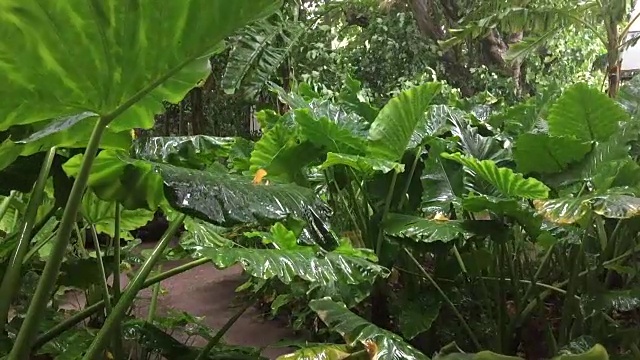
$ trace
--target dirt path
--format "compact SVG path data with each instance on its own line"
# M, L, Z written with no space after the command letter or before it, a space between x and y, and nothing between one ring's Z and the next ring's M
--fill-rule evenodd
M219 329L239 310L235 306L234 300L236 296L235 290L243 281L241 268L235 267L224 270L218 270L212 265L206 264L166 280L160 284L167 292L159 297L158 310L161 313L169 309L185 311L195 316L204 317L203 322L215 330ZM227 333L224 340L230 344L252 346L260 348L275 344L279 341L285 339L293 339L293 333L282 325L274 321L265 321L256 308L252 307L247 310ZM141 292L141 298L138 302L136 310L145 315L150 296L150 289ZM263 356L273 359L290 351L280 348L267 348L262 351Z
M235 289L244 282L242 274L242 269L238 266L223 270L219 270L210 264L205 264L163 281L160 286L165 290L159 297L157 314L161 315L170 309L187 312L195 316L204 318L203 322L214 331L218 330L232 317L238 312ZM268 321L263 318L257 308L251 306L231 328L224 337L224 341L231 345L239 345L263 348L262 355L270 359L274 359L283 354L288 353L291 349L276 347L268 347L277 343L281 340L294 339L294 335L292 331L276 321ZM139 292L135 305L135 313L142 318L146 317L151 297L151 287ZM79 309L84 307L85 301L83 293L71 292L66 294L65 309ZM164 262L162 269L167 270L182 262ZM121 274L121 286L124 288L128 282L126 275ZM205 342L203 338L191 345L203 346Z

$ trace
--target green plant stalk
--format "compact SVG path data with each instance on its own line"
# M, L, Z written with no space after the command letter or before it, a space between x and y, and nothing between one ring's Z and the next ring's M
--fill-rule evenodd
M394 171L393 177L385 200L381 221L384 222L390 209L391 204L398 175L398 171ZM376 250L375 254L380 256L382 248L384 237L384 230L382 226L379 228L375 251Z
M533 280L526 290L520 302L524 303L528 302L534 289L537 284L536 281L541 277L542 273L551 259L552 253L555 247L555 243L551 246L550 246L545 255L536 272L533 277ZM512 333L519 322L523 320L523 316L527 316L521 312L520 314L512 319L509 326L509 332Z
M153 268L162 255L165 249L182 224L186 216L182 214L176 220L172 222L167 230L156 246L151 255L145 262L118 301L112 312L108 317L84 356L82 360L93 360L98 358L109 340L109 335L115 327L122 319L138 293L143 287L145 281L151 272Z
M575 308L575 299L572 297L577 290L578 286L577 282L579 274L580 264L582 262L582 258L584 254L584 239L580 244L577 253L574 259L574 263L571 272L569 281L563 309L563 313L560 325L559 334L559 345L564 346L569 339L570 331L570 324L572 319L573 311Z
M462 315L450 299L437 283L428 273L422 266L408 249L404 248L404 250L410 258L418 268L422 272L424 276L436 289L443 299L451 309L456 316L474 344L477 349L476 350L480 351L481 347L480 343L470 327Z
M420 154L422 151L422 146L419 146L416 152L414 161L413 162L406 181L401 194L402 194L401 198L397 207L397 209L402 209L403 206L406 200L410 185L418 163L420 159Z
M33 348L37 349L64 333L66 331L71 329L81 322L104 308L105 302L101 300L88 307L78 312L51 328L35 340ZM148 278L144 283L142 288L146 288L167 279L192 269L210 262L210 259L206 258L201 258L179 266L155 276Z
M159 283L154 284L152 294L152 296L147 316L147 322L152 323L154 321L157 309L158 302L158 298L160 293L161 287L161 282L157 282ZM162 265L158 265L158 273L161 273L162 269Z
M95 126L88 143L80 169L72 188L63 215L56 239L52 248L49 259L46 264L31 302L24 321L16 338L13 348L8 356L7 360L23 360L28 358L30 349L50 297L56 282L73 227L75 223L77 214L88 180L91 168L97 153L102 135L110 119L101 117Z
M101 290L103 294L103 299L105 303L105 308L108 316L112 310L112 305L108 285L106 271L105 269L100 246L98 241L98 237L95 226L93 224L89 224L89 226L94 244L98 266L98 270L101 276Z
M253 305L254 301L247 301L247 303L235 314L219 329L215 335L199 353L195 360L202 360L207 359L209 354L214 347L219 343L222 338L226 333L237 321L246 311L250 307ZM266 285L263 285L259 290L254 293L253 297L256 298L262 294L267 289Z
M121 294L120 271L121 257L120 234L121 210L119 202L116 202L115 207L114 230L114 236L111 240L111 246L113 249L114 258L113 279L113 303L117 303L119 301ZM114 328L113 337L113 354L115 360L122 360L126 359L124 353L122 333L122 325L119 321Z
M28 252L31 239L32 232L37 219L38 208L42 202L47 179L56 153L56 147L52 147L48 152L41 167L40 171L29 200L20 235L16 248L10 260L8 265L0 287L0 322L0 333L4 333L5 328L8 318L8 314L15 294L19 287L21 271L25 256ZM11 195L6 199L10 202L13 197Z
M5 216L10 206L13 199L16 195L16 191L11 191L9 195L0 204L0 221Z
M35 246L31 248L24 258L23 265L28 263L38 252L40 249L55 237L56 233L55 232L52 234L46 239Z

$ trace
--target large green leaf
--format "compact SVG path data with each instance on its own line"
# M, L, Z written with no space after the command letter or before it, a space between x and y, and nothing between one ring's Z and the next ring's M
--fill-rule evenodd
M387 173L391 171L400 172L404 172L404 164L402 164L382 159L371 158L364 156L336 153L329 152L325 162L321 166L323 169L338 165L345 165L350 167L361 173L361 174L370 175L378 171L383 173Z
M282 123L278 123L264 134L255 144L250 159L250 172L255 173L261 169L265 170L270 177L280 177L287 181L292 181L301 176L301 169L317 158L319 155L319 150L310 142L301 142L298 128L291 129Z
M569 163L581 160L591 149L590 143L578 140L572 137L562 136L551 136L544 134L524 134L519 136L514 146L513 155L516 162L518 171L525 173L554 173L563 171Z
M619 123L628 119L627 113L614 101L601 92L584 84L580 83L568 88L551 108L548 115L549 134L555 136L571 136L583 141L607 141L614 134L619 131Z
M471 235L463 228L461 221L439 220L431 220L409 215L397 214L390 214L383 223L383 227L386 234L392 236L411 238L416 241L424 242L428 243L437 241L446 242Z
M586 294L581 297L580 305L583 313L588 317L598 312L603 312L608 313L613 310L620 312L630 312L640 308L640 288L633 288L635 289L619 290L611 290L594 294Z
M400 160L411 141L413 135L420 123L424 118L424 114L435 95L441 90L441 83L428 83L404 91L389 101L382 109L371 126L369 133L370 142L368 151L370 155L386 159L392 161L396 161Z
M461 110L441 105L436 108L439 115L446 118L451 124L451 133L455 136L460 148L465 154L481 160L490 159L496 161L501 159L504 152L504 150L495 137L480 135L478 128L471 125L467 114Z
M452 154L442 153L441 157L455 161L465 166L489 183L506 196L513 197L518 197L530 199L543 199L548 197L549 188L541 182L533 178L529 178L525 179L522 174L514 173L510 168L500 168L492 160L479 160L469 156L465 156L459 153Z
M337 111L332 119L326 116L318 116L308 109L297 109L294 118L299 125L302 137L322 147L331 152L340 152L359 155L364 154L366 147L366 128L364 123L361 123L357 117L341 116ZM318 113L317 109L313 112Z
M133 145L133 152L137 158L154 162L159 162L166 163L178 166L199 169L203 169L220 159L228 156L237 139L228 137L217 137L202 135L194 136L158 137L143 137L136 140Z
M12 133L14 128L18 128L18 126L9 129L10 136L0 144L0 170L5 168L13 162L20 156L28 156L45 151L54 146L61 148L85 148L97 119L94 113L84 112L76 115L32 123L24 126L20 126L20 134ZM131 145L131 136L129 132L123 132L115 133L107 129L102 138L100 148L105 149L128 149Z
M0 109L0 131L17 124L26 124L88 111L107 117L118 117L109 127L114 131L136 128L148 128L153 125L154 115L163 111L163 100L179 102L189 90L210 73L209 56L221 49L221 41L236 29L275 10L280 2L275 0L241 0L230 2L219 0L196 0L149 2L133 2L125 0L88 1L78 0L50 3L33 0L8 0L0 3L0 80L4 85L0 91L3 105Z
M388 276L388 270L366 259L329 252L323 255L316 255L313 247L301 248L295 250L265 249L233 248L206 248L199 250L200 254L211 259L218 268L227 268L239 263L249 275L263 279L277 278L284 283L288 284L297 278L312 282L316 282L322 285L330 285L336 282L343 282L347 284L358 284L363 282L372 283L377 276Z
M154 209L164 202L164 194L174 208L219 225L232 225L240 223L280 220L290 216L306 219L311 208L318 214L326 213L326 205L320 202L312 191L295 185L284 184L262 185L253 184L250 178L228 174L222 169L212 169L208 171L182 168L167 164L155 163L130 158L123 153L106 150L97 155L89 180L89 187L103 200L117 200L130 209L141 208ZM67 162L64 167L69 175L76 176L82 156L78 155Z
M461 111L444 105L431 105L428 109L424 116L419 123L412 135L407 149L412 149L423 144L428 137L440 136L446 133L451 127L451 118L454 116L452 112Z
M98 234L103 233L108 235L114 238L116 209L116 203L114 202L100 200L93 192L87 191L83 198L82 207L88 221L95 227ZM137 229L145 225L154 218L154 212L143 209L127 210L120 208L120 238L128 239L132 239L129 231Z
M356 315L347 309L343 304L334 302L329 298L312 300L309 305L330 329L342 335L348 345L354 346L362 344L366 347L370 358L381 360L394 360L398 359L413 360L428 360L429 358L405 342L400 336L371 324L364 319Z
M275 75L278 69L285 61L291 52L298 44L299 40L306 30L300 22L288 20L283 14L279 13L270 19L257 22L245 28L243 32L239 34L230 54L226 70L222 79L222 86L226 93L231 94L242 87L244 95L249 99L254 99L264 87L267 82Z

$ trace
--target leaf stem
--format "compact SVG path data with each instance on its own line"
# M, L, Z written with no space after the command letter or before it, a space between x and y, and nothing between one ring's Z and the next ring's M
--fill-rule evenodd
M474 333L462 315L458 310L455 305L437 283L422 266L408 249L404 247L404 250L410 258L426 278L442 297L443 299L451 309L460 322L463 327L468 334L474 345L478 351L481 350L481 345Z
M106 271L104 265L100 245L99 245L97 232L95 226L89 222L89 220L85 216L85 218L89 224L89 226L94 244L98 266L98 270L101 276L101 284L100 284L103 295L103 299L105 303L105 307L107 315L111 314L112 309L112 305L108 286L107 277Z
M381 221L383 222L385 221L390 208L398 175L398 171L394 171L394 172L385 201ZM380 256L382 248L384 237L384 230L381 225L378 232L378 236L376 246L376 255Z
M4 333L10 307L19 286L21 271L25 256L28 252L31 238L37 218L38 209L42 202L46 183L56 152L56 147L52 147L48 152L40 169L39 175L32 191L27 207L19 239L15 250L11 258L0 286L0 319L0 333ZM13 197L12 193L5 201L10 202ZM6 206L3 202L2 207ZM9 204L6 204L7 209Z
M121 321L139 291L143 288L145 281L151 272L153 268L162 255L167 246L184 221L186 215L181 214L176 220L172 222L167 230L154 249L151 255L145 262L118 301L112 312L108 317L84 356L82 360L94 360L99 357L107 343L109 338L108 336L116 325Z
M76 313L53 327L37 338L33 345L33 349L38 349L42 346L65 332L104 308L105 304L103 300L99 300L94 304ZM211 260L207 258L201 258L179 266L155 276L148 278L144 283L142 288L146 288L169 278L210 262Z
M120 231L121 213L121 207L119 202L115 202L114 235L111 239L111 246L113 250L114 259L113 278L113 303L117 303L119 301L121 294L120 272L121 258ZM124 360L125 358L123 347L122 330L122 325L120 321L114 326L113 339L113 354L115 360Z

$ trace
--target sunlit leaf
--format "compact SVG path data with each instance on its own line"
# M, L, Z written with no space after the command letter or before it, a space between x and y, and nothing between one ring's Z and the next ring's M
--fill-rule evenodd
M34 0L11 0L0 3L0 33L2 37L0 45L0 81L5 84L0 91L3 105L0 109L0 131L12 125L26 124L88 111L104 116L117 117L110 125L110 130L116 132L133 128L150 128L154 121L154 115L165 110L162 101L176 102L210 73L209 56L222 49L220 42L238 28L275 10L280 3L274 0L214 1L198 0L131 3L125 0L89 1L77 0L44 4Z
M227 268L238 263L251 276L263 279L277 278L287 284L291 283L294 279L299 278L309 282L316 282L322 285L330 285L337 282L343 282L347 284L372 283L378 276L387 277L388 270L366 259L343 255L331 252L323 255L316 255L313 247L300 247L295 250L263 249L235 248L203 248L198 252L203 256L210 258L218 268Z
M350 350L348 346L344 345L326 344L328 345L323 345L305 348L301 349L289 354L280 356L275 360L343 360L348 359L359 360L357 359L365 360L367 359L366 354L363 353L361 357L353 357L353 352L355 351Z

